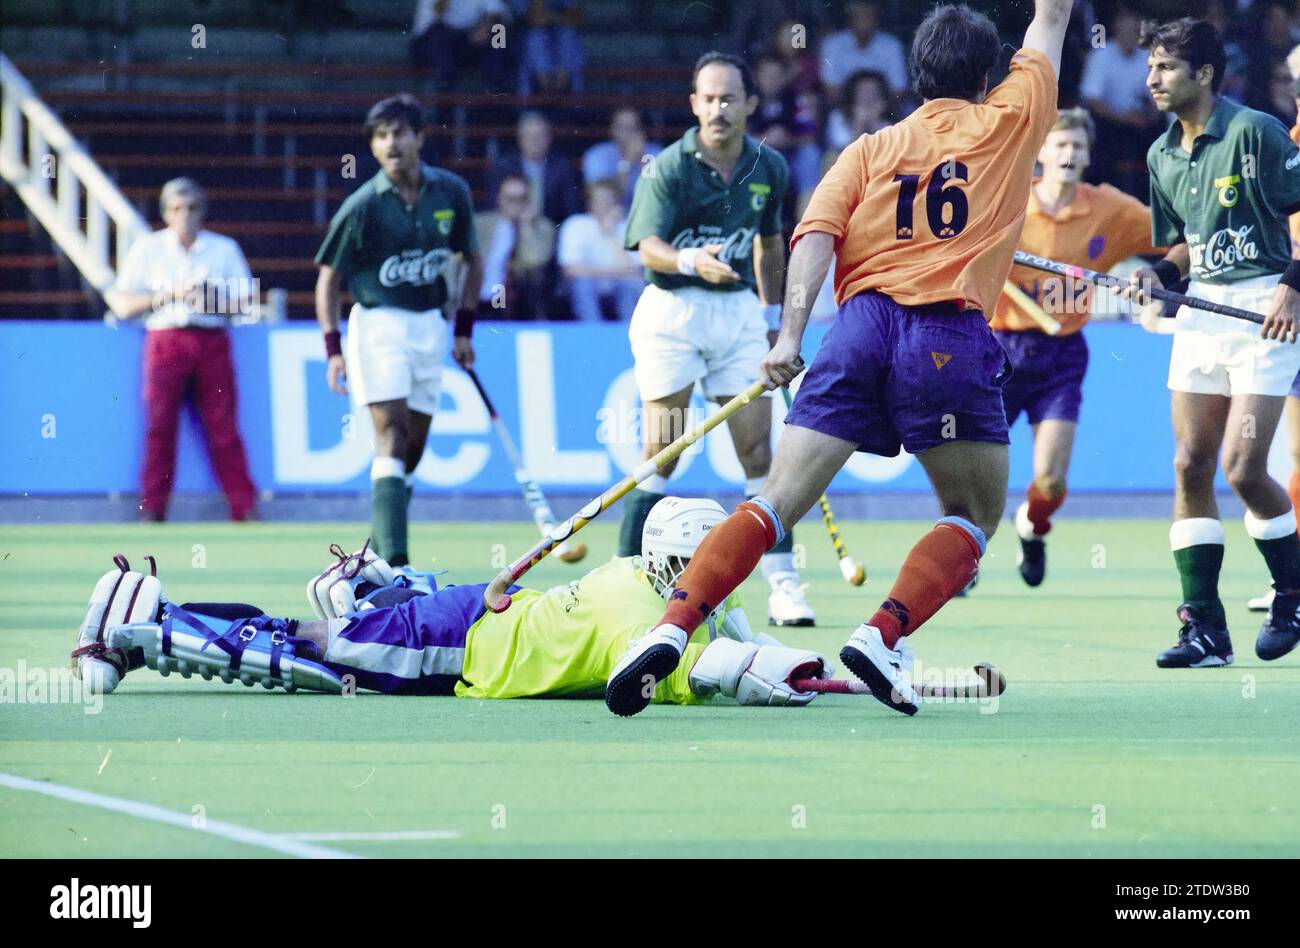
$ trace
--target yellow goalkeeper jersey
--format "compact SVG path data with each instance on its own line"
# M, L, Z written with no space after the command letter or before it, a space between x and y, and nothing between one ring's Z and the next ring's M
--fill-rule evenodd
M608 676L631 640L650 630L663 614L664 600L656 593L646 573L635 566L632 558L615 558L568 584L542 592L525 589L513 594L513 606L503 614L488 612L469 629L461 683L456 684L457 697L512 698L535 696L597 697L603 695ZM654 701L683 704L701 701L689 691L688 674L697 656L712 637L726 612L740 607L739 593L733 593L716 616L716 622L700 626L694 633L677 670L657 687Z

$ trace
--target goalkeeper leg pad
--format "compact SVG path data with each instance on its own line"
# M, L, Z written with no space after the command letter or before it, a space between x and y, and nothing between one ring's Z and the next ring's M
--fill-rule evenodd
M156 566L152 557L147 558L151 565L151 574L147 576L132 570L125 557L118 553L113 560L116 568L100 577L90 598L87 612L79 629L71 655L73 672L98 693L110 693L128 670L144 666L143 656L137 651L114 647L107 636L111 629L124 623L157 621L163 599L162 587L156 576Z
M816 693L797 691L788 682L793 678L831 678L834 668L825 657L812 651L718 638L709 644L699 656L689 675L691 691L702 698L718 694L735 699L742 705L806 705L816 697Z
M280 687L289 692L299 689L340 694L346 687L340 675L301 654L311 644L294 636L297 620L267 617L254 607L239 603L166 605L161 622L122 625L112 632L112 641L142 649L144 663L165 676L176 670L186 679L196 672L205 679L216 677L229 684L237 680L249 687L258 682L268 690Z

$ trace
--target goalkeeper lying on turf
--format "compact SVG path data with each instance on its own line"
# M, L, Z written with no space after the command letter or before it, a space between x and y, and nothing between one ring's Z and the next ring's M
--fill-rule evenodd
M643 531L644 571L630 558L614 559L573 582L544 592L512 587L513 607L498 616L483 607L484 584L438 588L433 575L393 567L366 550L338 561L307 585L316 621L268 617L258 608L238 603L174 604L165 598L158 578L132 572L124 558L98 582L72 654L78 675L103 692L112 691L126 672L142 666L249 684L340 693L354 687L388 693L494 698L541 696L601 697L612 670L634 637L654 626L676 579L706 532L726 516L717 502L667 497L654 506ZM803 705L816 696L788 684L794 678L829 677L834 670L821 654L785 647L765 633L753 633L735 594L696 629L677 671L654 687L654 702L688 704L723 695L744 704Z

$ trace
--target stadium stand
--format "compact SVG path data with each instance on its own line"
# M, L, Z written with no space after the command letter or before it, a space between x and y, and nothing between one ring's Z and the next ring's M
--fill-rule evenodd
M767 46L782 12L810 22L810 49L843 22L838 12L815 4L646 4L632 17L618 0L584 2L585 92L503 96L478 91L469 75L453 90L436 91L428 72L406 65L413 4L408 0L301 2L111 0L7 0L0 29L0 46L147 221L157 222L152 197L167 178L186 174L204 183L212 197L214 218L246 247L254 271L288 292L288 318L311 318L312 257L331 215L349 192L376 170L359 133L360 117L377 98L402 89L416 93L428 110L426 159L454 170L470 181L478 207L489 206L488 170L494 158L513 147L515 121L522 109L541 109L555 125L555 146L576 165L585 148L606 138L609 114L621 104L641 109L649 141L668 143L692 122L683 93L694 59L722 35L751 57ZM0 317L99 318L104 305L34 223L10 189L0 184L0 246L4 252ZM908 41L921 5L892 4L881 26ZM343 155L356 155L355 178L343 178L340 162ZM1077 57L1086 53L1084 24L1073 30ZM1063 78L1062 105L1073 102L1073 90ZM831 103L823 102L818 116L823 128ZM1162 4L1152 3L1150 13L1165 14Z

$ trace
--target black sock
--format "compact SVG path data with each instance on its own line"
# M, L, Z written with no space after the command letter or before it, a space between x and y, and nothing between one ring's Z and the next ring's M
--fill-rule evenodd
M1300 538L1292 531L1283 536L1267 540L1255 539L1254 542L1265 560L1272 578L1274 589L1292 594L1300 592Z
M623 513L620 531L619 549L618 556L623 557L640 556L642 551L641 540L645 521L654 505L666 495L645 491L635 488L623 498Z

